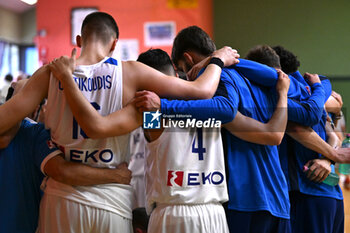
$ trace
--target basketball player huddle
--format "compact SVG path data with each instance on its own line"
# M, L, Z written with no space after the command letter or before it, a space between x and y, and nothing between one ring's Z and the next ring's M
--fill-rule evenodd
M148 232L188 233L201 232L257 232L261 233L280 232L344 232L344 210L340 188L322 183L333 168L332 162L350 162L350 151L343 148L337 149L326 143L326 138L333 133L327 127L327 112L323 109L332 92L329 80L307 72L303 77L297 70L286 74L275 50L267 46L258 46L247 55L248 60L240 59L237 51L227 46L217 50L213 41L203 30L196 26L191 26L180 31L174 40L171 58L162 50L152 49L140 55L138 61L123 61L110 57L118 40L119 30L112 16L102 12L95 12L85 17L77 44L81 49L80 56L76 59L76 50L72 50L72 55L59 58L38 70L23 88L20 102L18 95L0 107L1 132L5 131L28 114L47 95L45 127L50 129L52 144L63 152L66 161L84 164L105 171L130 162L130 154L134 155L131 163L137 162L138 151L142 151L141 172L133 174L142 177L144 172L144 181L132 181L133 187L137 187L137 206L134 202L135 191L130 184L102 181L88 185L71 185L48 176L43 183L44 195L40 204L38 232L139 232L147 230L133 224L132 210L136 207L145 207L149 216ZM203 122L214 118L219 124L190 124L198 127L185 127L183 123L170 127L161 127L169 121ZM160 123L156 130L145 124L146 114L150 115L150 123ZM177 78L176 70L187 73L187 80ZM306 164L313 173L305 173L302 169ZM170 118L161 116L183 116ZM135 149L141 142L141 149Z

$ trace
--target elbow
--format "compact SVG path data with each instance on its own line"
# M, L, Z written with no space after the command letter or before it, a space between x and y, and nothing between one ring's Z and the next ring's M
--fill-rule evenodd
M317 113L311 113L308 118L308 120L307 120L305 125L311 127L319 123L321 119L322 115L322 111L321 114Z
M209 87L207 88L201 88L197 89L198 97L198 99L210 99L215 95L216 89L217 88Z
M312 127L313 126L319 123L322 117L324 110L323 106L317 106L310 108L307 115L308 115L306 121L306 126Z
M85 127L84 128L82 127L84 131L84 133L88 138L95 139L107 138L106 134L108 130L108 126L107 126L102 122L104 121L96 121L89 125L88 125ZM115 136L117 136L116 134Z
M225 124L233 121L235 117L236 114L233 108L229 108L231 109L222 109L221 113L224 115L220 115L217 117L218 116L214 117L222 121L223 124Z
M103 129L100 128L102 127L97 126L95 127L89 128L85 131L84 129L84 132L88 138L95 139L106 138L105 134L103 133Z
M282 141L284 136L284 132L272 132L267 138L267 144L270 145L280 145Z
M214 96L215 92L216 91L208 90L200 90L198 95L198 99L210 99Z
M305 126L311 127L319 123L320 120L322 116L324 110L322 106L314 105L316 104L311 105L310 103L302 103L301 106L303 110L301 111L288 116L289 119L295 119L296 121L297 122ZM298 114L298 116L297 117L294 115ZM290 114L289 111L288 114Z
M119 136L129 133L130 131L127 126L121 125L114 125L113 127L108 125L100 124L98 124L94 127L89 128L87 132L86 131L86 136L87 136L92 139L98 139L110 137Z
M286 132L278 132L280 133L275 133L277 134L274 141L276 143L273 145L280 145L281 144L284 137L284 133Z

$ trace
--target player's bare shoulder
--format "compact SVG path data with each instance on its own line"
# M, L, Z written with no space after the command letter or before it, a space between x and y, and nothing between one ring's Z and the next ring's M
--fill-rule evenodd
M123 61L122 63L123 75L123 81L124 87L126 87L132 89L136 91L141 89L143 90L145 86L148 86L144 83L150 82L150 77L154 77L155 73L159 74L157 73L159 72L146 65L140 62L136 61Z
M130 80L138 80L143 77L145 76L143 75L151 70L152 72L152 69L146 65L137 61L122 61L123 77L123 78L127 78Z
M122 61L123 79L124 80L129 82L136 78L135 75L136 77L137 72L135 72L135 67L137 67L137 61Z

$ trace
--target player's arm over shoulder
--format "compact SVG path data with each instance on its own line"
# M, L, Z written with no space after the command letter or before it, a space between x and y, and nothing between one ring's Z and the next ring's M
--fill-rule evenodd
M50 72L47 66L43 66L34 73L26 84L21 91L4 104L0 106L0 133L4 132L15 125L15 124L23 119L31 113L32 113L42 100L42 99L46 97L48 88Z
M128 168L126 163L122 163L118 165L115 169L105 168L99 168L91 167L87 165L81 163L66 161L63 157L63 153L52 157L47 161L45 165L43 170L45 174L57 181L70 185L78 186L86 186L102 184L113 183L126 184L130 184L131 178L131 172Z
M152 91L162 97L188 99L205 99L210 98L214 95L219 79L221 71L220 67L212 64L208 66L205 72L196 80L192 82L183 80L178 78L166 75L148 66L138 62L132 61L123 62L123 75L131 84L135 89L135 91L146 90Z

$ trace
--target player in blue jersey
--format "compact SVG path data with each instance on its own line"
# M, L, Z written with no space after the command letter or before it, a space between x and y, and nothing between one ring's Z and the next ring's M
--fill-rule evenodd
M331 186L320 182L326 178L329 172L322 175L322 169L319 167L326 167L334 172L334 166L323 158L321 154L308 149L301 144L289 138L283 148L280 152L282 162L286 162L289 166L285 166L285 172L286 176L290 181L291 219L293 232L298 233L308 232L315 233L329 232L340 233L344 231L344 214L343 197L339 185ZM280 46L273 47L281 61L281 68L305 84L301 75L297 69L300 64L294 54ZM326 132L327 118L325 111L319 123L312 127L315 132L326 142L327 135L335 132ZM302 169L306 165L314 173L305 174ZM328 130L333 130L329 126Z
M312 126L318 123L321 118L324 102L320 100L322 99L311 97L315 95L315 89L310 97L310 88L304 78L299 76L299 78L289 75L291 83L288 93L289 100L288 101L288 108L293 109L292 111L288 111L288 118L293 121L299 123L299 124L290 123L290 128L292 125L294 130L289 131L289 135L290 135L306 147L324 155L335 162L344 163L350 159L350 150L347 148L333 148L321 138L320 138L318 134L307 126ZM244 59L240 59L240 62L234 67L251 80L262 85L272 86L276 81L276 70L265 65ZM331 86L329 80L323 78L322 84L325 88L327 97L331 92ZM314 75L308 75L306 76L313 79L318 78ZM301 104L301 111L296 111ZM297 117L302 113L302 117Z
M305 175L300 170L290 169L289 176L296 176L299 178L291 186L293 191L291 195L292 210L291 215L294 220L295 226L292 226L293 232L344 232L344 214L343 197L339 185L334 187L320 183L310 182ZM281 60L281 65L282 69L287 70L293 76L301 80L301 76L297 69L300 63L298 61L295 55L281 46L272 47L279 56ZM295 153L296 159L289 162L294 163L300 168L300 164L305 163L305 161L314 159L318 160L321 155L313 151L312 152L296 142ZM313 128L325 142L328 134L330 136L332 128L328 127L326 132L326 125L330 123L326 121L326 117L325 113L319 124L314 127ZM287 167L296 167L292 164ZM334 173L334 168L332 165L332 169ZM308 165L313 165L309 163Z
M96 184L106 182L129 183L131 178L131 173L125 164L116 169L107 170L94 168L79 164L65 161L62 156L62 152L57 149L51 141L49 133L42 124L33 123L25 119L0 136L0 207L0 218L1 232L8 232L15 233L20 232L31 233L35 232L38 222L39 203L41 198L40 184L45 175L48 175L59 181L69 184L80 185L85 185ZM21 89L27 80L22 80L14 84L14 95ZM8 100L12 95L8 95ZM75 174L78 169L80 172Z
M302 76L298 70L300 63L296 56L291 52L287 50L281 46L275 46L271 48L274 49L279 56L280 59L281 69L288 74L292 76L307 86L304 81ZM340 144L344 137L344 136L337 124L339 120L343 118L343 114L341 110L343 103L342 98L339 94L334 91L333 90L331 95L328 99L325 104L326 111L331 115L331 119L333 122L336 129L335 134L340 138ZM334 138L333 134L327 136ZM323 75L321 78L325 78Z

